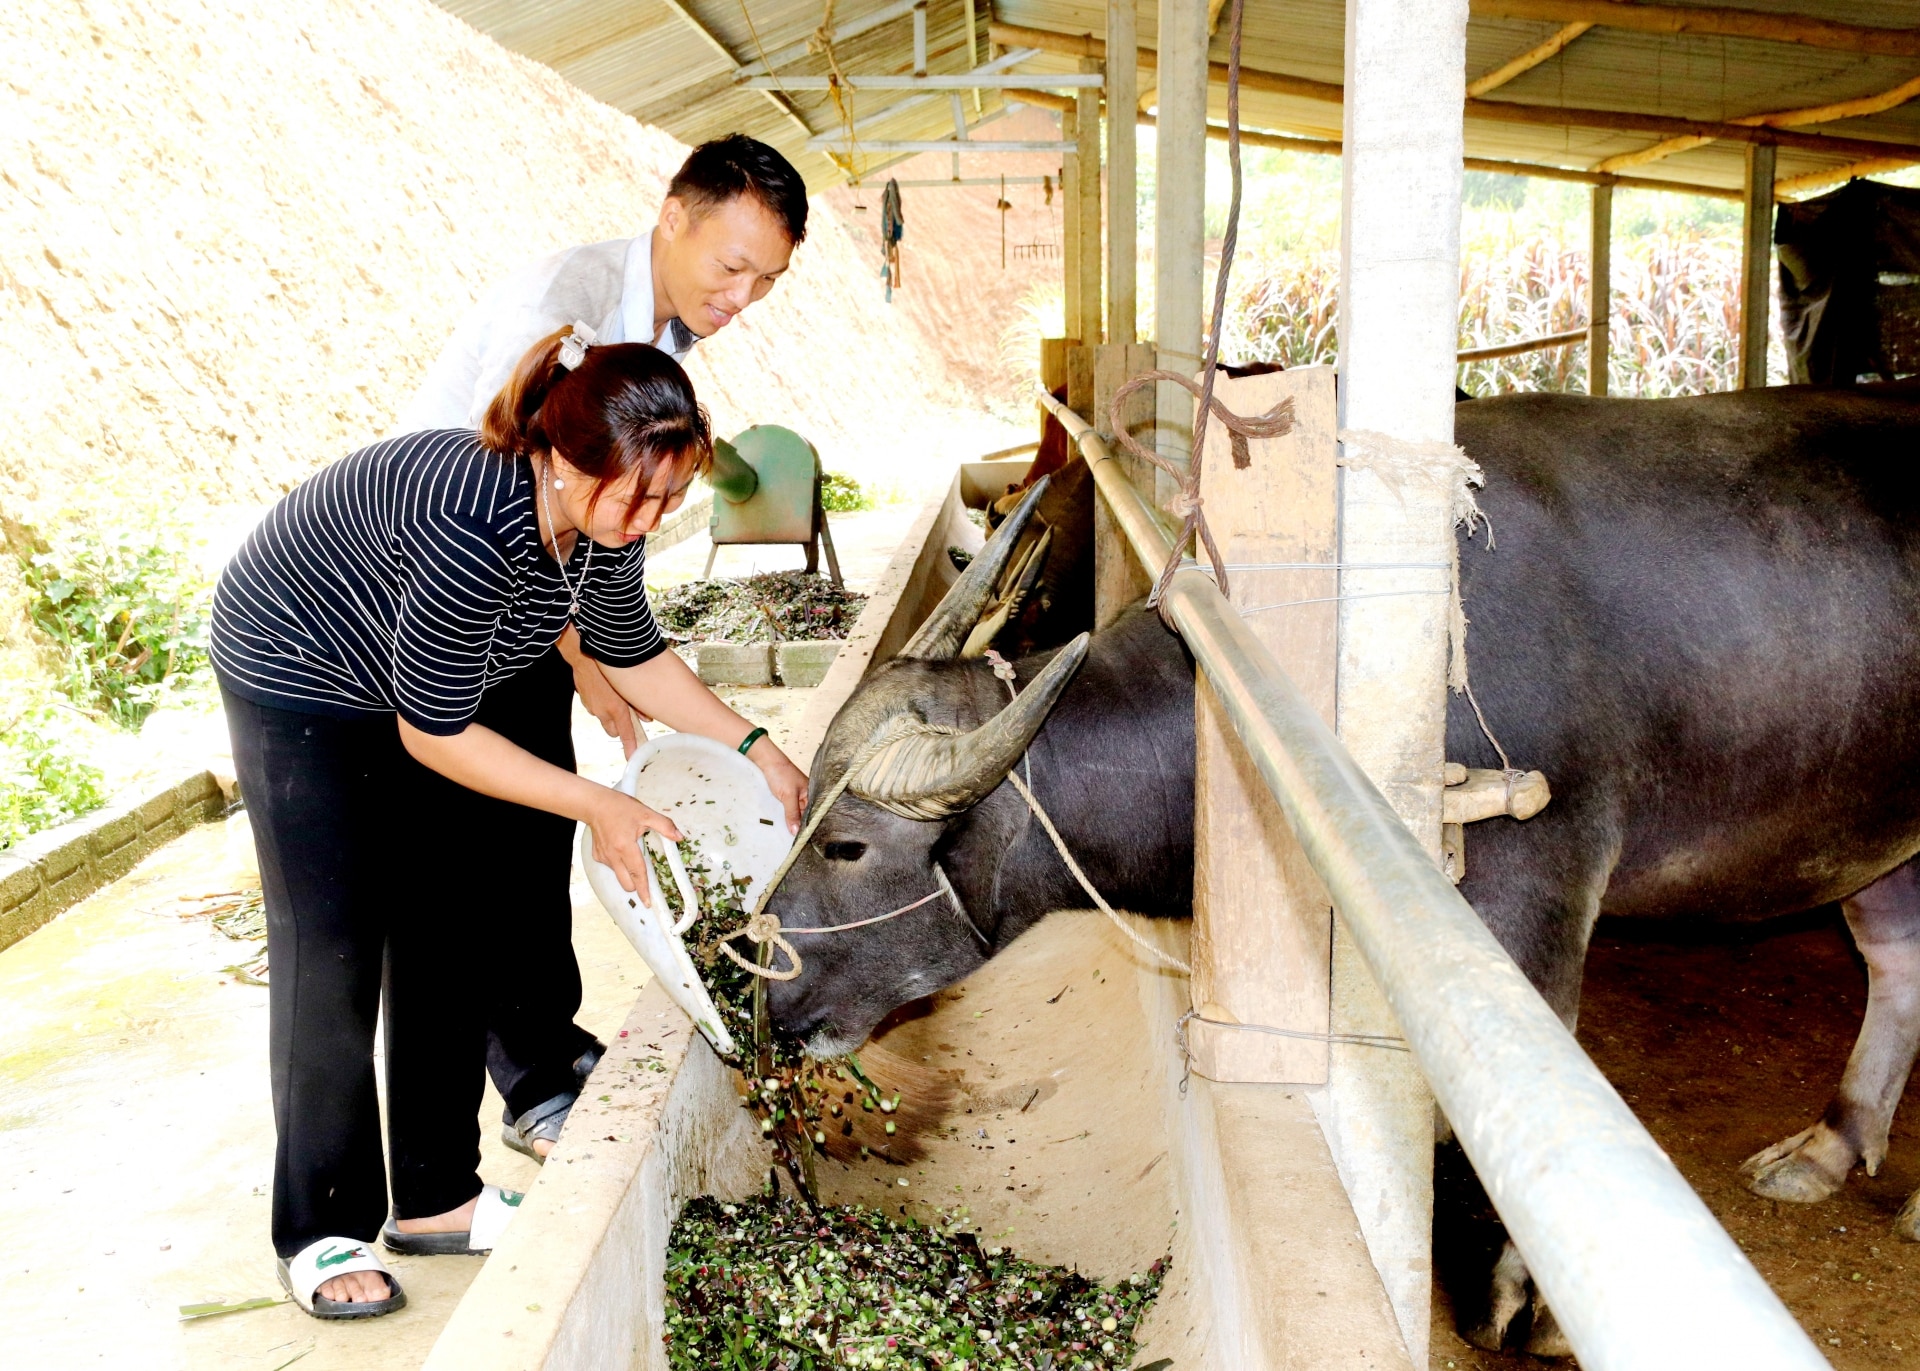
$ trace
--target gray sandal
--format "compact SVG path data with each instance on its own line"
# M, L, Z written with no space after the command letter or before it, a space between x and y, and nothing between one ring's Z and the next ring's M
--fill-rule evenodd
M517 1118L508 1110L503 1111L502 1141L510 1149L544 1163L544 1158L533 1148L533 1142L542 1140L556 1143L570 1108L606 1051L604 1045L596 1041L574 1061L572 1067L578 1086L576 1091L558 1095L535 1106Z
M545 1159L534 1147L536 1141L557 1142L572 1105L578 1098L578 1092L565 1092L539 1104L503 1126L501 1137L506 1146L543 1164Z

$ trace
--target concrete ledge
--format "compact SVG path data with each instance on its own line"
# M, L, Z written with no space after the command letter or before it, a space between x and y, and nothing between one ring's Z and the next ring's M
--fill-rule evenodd
M145 854L195 825L218 816L232 799L232 786L205 770L183 775L145 798L116 804L28 838L0 854L0 950L20 940L96 890L127 873Z
M695 645L698 677L708 685L726 684L752 686L770 686L773 680L773 645L769 643L700 642Z
M775 648L776 671L782 684L789 687L806 688L819 686L836 659L841 645L840 640L810 640L778 643Z
M649 983L572 1111L564 1135L498 1244L441 1333L425 1365L426 1371L574 1371L608 1371L612 1368L664 1368L664 1255L670 1225L686 1200L703 1193L742 1199L763 1183L770 1157L750 1113L742 1108L729 1072L657 983Z

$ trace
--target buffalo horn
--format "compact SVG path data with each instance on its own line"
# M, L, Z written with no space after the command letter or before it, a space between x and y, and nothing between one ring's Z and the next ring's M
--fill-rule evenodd
M883 724L879 736L898 735L875 751L848 785L853 793L902 817L924 820L944 819L975 805L1001 783L1032 742L1062 692L1087 655L1089 636L1083 632L1055 656L1038 677L992 718L967 733L937 734L917 729L911 715L895 716Z
M900 653L902 657L926 660L950 660L957 655L996 594L998 584L1010 556L1050 480L1050 475L1035 482L1014 512L999 527Z

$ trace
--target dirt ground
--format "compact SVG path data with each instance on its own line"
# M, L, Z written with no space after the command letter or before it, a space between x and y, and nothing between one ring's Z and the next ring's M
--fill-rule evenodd
M1838 1370L1920 1366L1920 1247L1891 1238L1890 1223L1907 1196L1920 1185L1920 1101L1910 1088L1879 1177L1857 1169L1840 1195L1808 1207L1760 1199L1746 1190L1736 1168L1748 1155L1814 1122L1832 1094L1856 1034L1866 999L1865 974L1836 909L1793 920L1760 928L1690 931L1603 923L1590 956L1579 1037L1581 1042ZM1457 1338L1444 1297L1436 1298L1432 1366L1437 1371L1538 1369L1545 1363L1522 1355L1487 1355Z

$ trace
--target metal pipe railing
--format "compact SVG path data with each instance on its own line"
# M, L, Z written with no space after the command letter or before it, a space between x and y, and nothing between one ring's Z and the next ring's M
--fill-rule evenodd
M1388 1001L1437 1099L1583 1365L1598 1371L1692 1371L1711 1364L1752 1370L1825 1367L1827 1362L1554 1013L1205 573L1190 567L1174 576L1165 603ZM1086 421L1042 391L1041 401L1077 441L1116 522L1150 573L1163 566L1173 544L1165 526Z

